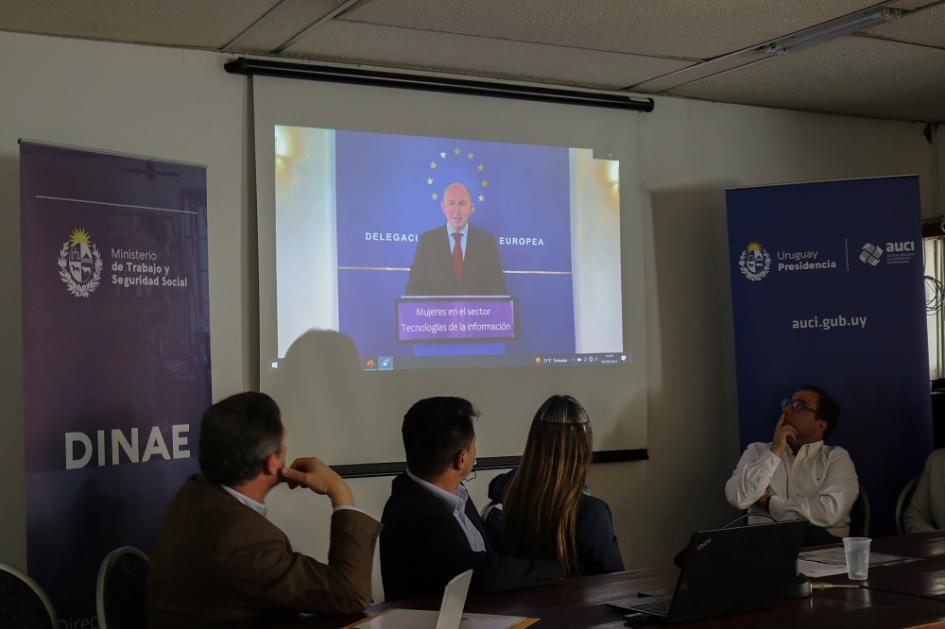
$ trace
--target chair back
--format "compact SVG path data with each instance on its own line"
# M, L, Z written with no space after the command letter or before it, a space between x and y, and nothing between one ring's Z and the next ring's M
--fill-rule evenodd
M139 629L145 626L145 601L149 562L147 555L138 549L130 546L124 546L113 550L106 555L101 564L98 574L96 586L96 608L98 616L98 625L100 629Z
M501 535L502 507L502 503L491 501L480 511L480 516L493 546L497 547L500 546Z
M867 493L862 483L859 483L859 494L851 509L850 515L851 521L849 535L859 537L869 537L871 514L870 505Z
M487 522L490 518L495 518L497 515L501 517L502 505L500 502L491 501L483 507L480 512L480 516L483 522Z
M58 619L50 600L44 591L32 578L9 565L0 563L0 606L3 616L0 622L6 627L15 627L19 629L58 629Z
M917 475L909 481L902 490L898 498L896 508L896 523L897 533L901 535L905 533L905 525L903 517L911 502L916 489L919 478Z

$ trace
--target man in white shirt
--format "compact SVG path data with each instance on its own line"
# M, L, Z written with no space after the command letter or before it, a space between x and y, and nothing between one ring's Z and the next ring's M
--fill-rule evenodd
M806 519L812 524L805 543L809 545L832 543L849 534L850 512L859 492L858 478L848 452L841 447L824 445L824 440L838 424L840 407L825 391L806 384L785 401L770 443L752 443L747 447L725 487L726 498L733 507L751 512L766 512L778 520ZM761 523L763 518L751 518Z

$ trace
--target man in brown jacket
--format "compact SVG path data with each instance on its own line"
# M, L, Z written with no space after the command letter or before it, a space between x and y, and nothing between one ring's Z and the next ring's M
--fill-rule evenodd
M263 393L248 392L232 396L210 407L203 415L199 448L200 475L189 478L162 515L152 552L147 597L148 629L188 629L266 615L305 612L320 614L356 614L370 604L372 558L380 524L354 506L353 494L344 480L317 458L300 458L286 468L285 434L278 405ZM265 497L274 486L285 480L291 488L302 486L330 498L333 508L327 565L294 551L284 533L266 518Z

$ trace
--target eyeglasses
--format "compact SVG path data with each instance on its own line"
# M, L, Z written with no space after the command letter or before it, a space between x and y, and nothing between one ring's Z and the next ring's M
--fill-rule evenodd
M786 409L790 408L791 411L795 413L799 413L803 411L810 411L816 415L818 414L818 410L810 406L802 400L797 400L785 398L781 402L781 408Z
M478 461L477 459L474 459L472 468L468 476L467 476L462 480L466 481L470 481L475 480L477 476L477 472L476 468Z

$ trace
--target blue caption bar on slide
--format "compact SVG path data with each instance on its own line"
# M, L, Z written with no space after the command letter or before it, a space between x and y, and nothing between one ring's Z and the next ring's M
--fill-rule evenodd
M507 296L492 298L468 298L451 296L446 297L402 298L396 302L396 334L399 342L493 340L511 340L517 338L517 310L514 298Z

